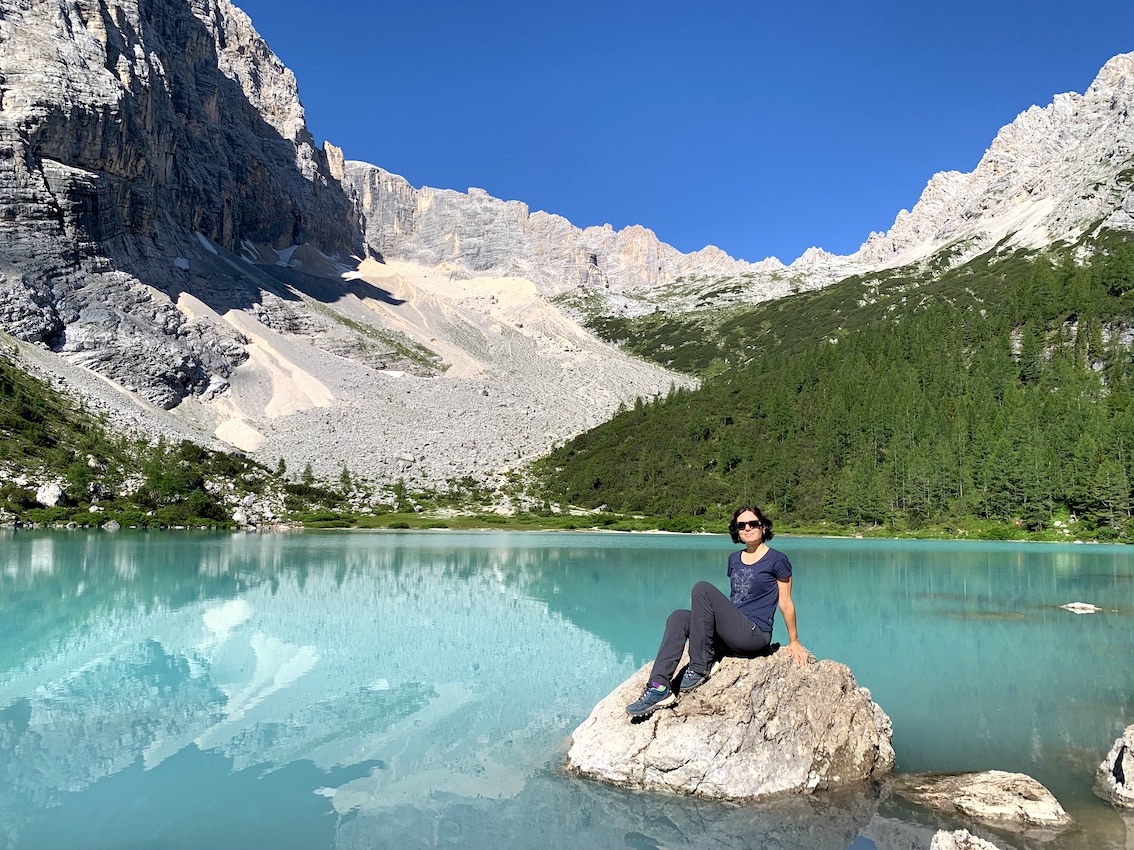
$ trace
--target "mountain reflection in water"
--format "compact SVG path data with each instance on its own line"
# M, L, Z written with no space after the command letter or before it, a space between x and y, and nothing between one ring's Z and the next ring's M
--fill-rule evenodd
M472 847L927 847L937 826L958 827L903 805L875 789L739 807L608 788L564 775L560 767L567 738L595 702L652 655L667 611L685 604L691 583L706 576L722 586L727 538L643 535L461 533L237 535L17 533L5 534L0 630L0 848L149 845L175 847L396 847L449 844ZM1130 609L1130 558L1118 547L990 547L777 539L796 564L802 639L817 654L846 662L894 719L900 770L1022 769L1049 786L1082 825L1044 847L1124 847L1124 821L1089 793L1093 768L1132 713L1130 665L1115 666L1134 643ZM1054 608L1080 592L1108 612L1080 618Z

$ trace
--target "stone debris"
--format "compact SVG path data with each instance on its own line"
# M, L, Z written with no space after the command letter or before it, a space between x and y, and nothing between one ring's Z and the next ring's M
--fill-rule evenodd
M37 488L35 496L36 501L41 505L45 507L54 507L60 505L64 500L64 488L57 482L52 481L42 484Z
M627 788L662 790L709 798L748 801L784 794L803 794L861 783L884 776L893 768L892 727L886 714L855 681L848 667L826 659L799 669L783 650L768 656L752 659L724 658L718 671L695 691L680 697L675 708L658 710L641 722L629 719L624 708L642 694L651 666L645 666L601 701L573 734L567 758L568 769L580 775Z

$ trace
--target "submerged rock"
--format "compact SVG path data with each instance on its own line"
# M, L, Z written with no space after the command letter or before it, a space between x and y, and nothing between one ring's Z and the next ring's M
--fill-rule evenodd
M651 665L642 668L600 702L573 734L567 768L577 774L623 787L664 790L710 798L748 801L785 793L803 793L866 781L886 775L894 765L891 722L866 689L858 687L848 667L829 660L814 662L800 670L784 651L754 659L725 658L716 674L696 691L681 696L676 708L657 711L643 721L632 721L624 710L644 689Z
M914 775L895 778L892 787L897 793L918 804L945 813L957 814L985 823L1022 828L1060 829L1071 825L1073 821L1055 797L1039 782L1023 774L992 770L976 773L937 775Z
M1118 808L1134 809L1134 725L1129 725L1118 739L1099 767L1096 776L1096 792Z

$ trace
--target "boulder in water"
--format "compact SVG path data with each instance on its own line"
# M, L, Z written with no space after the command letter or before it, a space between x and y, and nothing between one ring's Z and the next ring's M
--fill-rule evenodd
M582 776L629 788L665 790L708 798L749 801L786 793L801 793L864 782L887 774L894 764L891 721L865 689L858 686L847 666L828 660L810 663L799 669L785 651L753 659L724 658L718 671L696 690L681 696L675 708L658 710L642 721L631 720L624 709L643 692L651 668L648 664L603 699L575 731L568 755L568 769Z
M1129 725L1117 740L1099 767L1096 776L1096 793L1120 809L1134 809L1134 725Z
M976 773L927 775L908 775L895 778L891 787L900 795L920 805L939 811L994 825L1025 829L1057 830L1071 825L1073 821L1052 793L1036 780L1023 774L993 770Z

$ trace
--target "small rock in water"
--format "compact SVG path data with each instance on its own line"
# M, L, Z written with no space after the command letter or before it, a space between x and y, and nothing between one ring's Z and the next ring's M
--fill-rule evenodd
M895 778L891 787L900 795L928 808L992 824L1022 828L1062 829L1074 823L1055 797L1039 782L1023 774L992 770L976 773L937 775L914 775Z
M113 532L119 530L121 526L116 520L111 520L104 524L103 523L102 529L108 531Z
M973 835L965 829L950 832L945 830L939 830L934 836L930 845L930 850L999 850L998 846L991 842Z
M1095 613L1101 611L1102 609L1092 604L1080 602L1071 602L1059 607L1077 614L1082 614Z

